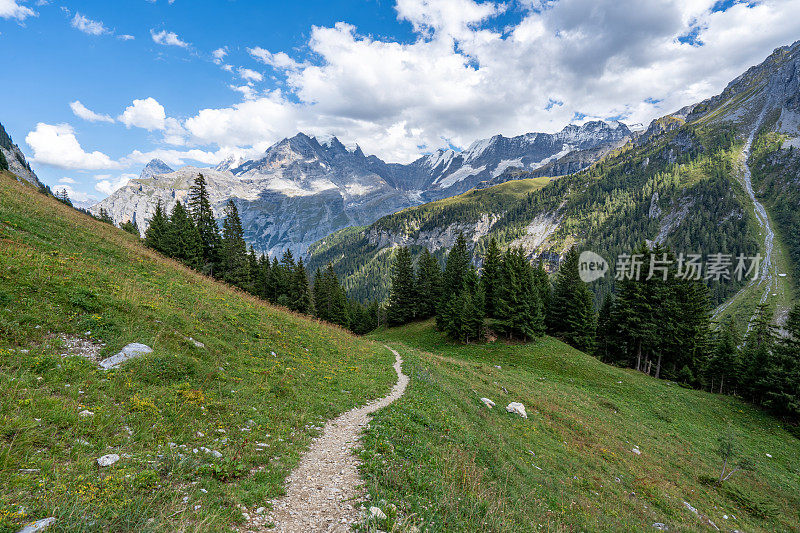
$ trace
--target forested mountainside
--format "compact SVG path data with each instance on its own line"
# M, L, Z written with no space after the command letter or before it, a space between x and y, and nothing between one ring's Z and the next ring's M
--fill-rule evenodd
M585 249L596 250L612 261L621 253L629 253L644 241L656 242L679 253L753 255L766 252L760 217L756 217L743 172L745 163L753 166L758 193L770 196L781 231L775 243L787 242L788 249L797 250L797 193L782 194L787 188L796 191L797 161L792 144L797 142L800 113L797 86L800 68L797 44L777 49L769 58L732 82L720 95L654 121L646 131L583 171L556 180L517 196L503 194L505 184L471 192L461 197L412 208L381 219L366 228L352 228L326 238L310 247L310 267L331 262L352 296L364 299L387 297L388 267L394 245L409 245L415 254L426 248L434 252L452 244L457 233L463 231L474 247L475 257L482 255L490 236L504 245L522 245L530 257L541 257L554 261L575 242ZM711 283L712 297L718 303L742 288L742 283ZM743 149L758 130L751 157L743 161ZM594 286L598 295L607 289L608 278ZM516 172L518 178L537 174ZM768 268L778 268L773 260Z

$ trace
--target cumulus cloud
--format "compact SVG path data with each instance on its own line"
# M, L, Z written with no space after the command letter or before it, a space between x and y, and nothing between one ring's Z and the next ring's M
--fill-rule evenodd
M111 195L117 190L127 185L130 180L137 177L135 174L124 174L119 176L115 179L107 175L94 176L98 180L94 187L97 191L106 195Z
M143 99L134 99L132 105L127 107L123 113L117 119L128 127L137 127L145 129L149 131L165 129L166 123L166 115L164 107L156 100L151 97Z
M87 152L82 148L75 135L73 128L67 124L52 125L44 123L38 123L35 129L27 134L25 140L34 152L33 161L42 164L49 165L60 168L79 169L106 169L119 168L120 164L112 159L107 155L99 151Z
M15 0L0 0L0 18L9 19L15 19L19 21L22 21L31 16L36 16L36 13L31 9L26 6L20 4Z
M272 91L257 97L240 89L246 101L227 108L201 110L183 124L194 142L247 148L265 140L276 141L299 130L310 133L343 132L344 142L358 142L364 150L393 161L409 161L421 153L452 144L462 147L477 139L495 134L515 135L532 131L555 131L582 117L619 118L630 123L645 122L716 93L748 67L763 60L775 47L793 42L800 33L800 3L794 0L769 0L722 5L715 0L666 0L658 3L635 0L573 0L520 2L521 10L509 12L507 3L465 0L397 0L397 20L410 23L418 38L401 43L360 34L357 27L340 21L332 27L312 27L308 44L313 61L299 63L286 53L251 47L249 54L284 77L286 92Z
M178 37L176 33L164 30L157 32L152 29L150 31L153 42L157 44L168 46L175 46L183 48L187 48L191 45Z
M72 27L86 34L95 36L112 33L109 29L105 27L102 22L90 19L79 13L76 13L71 22Z
M63 177L58 180L60 182L58 183L71 184L76 184L77 182L73 179L69 177Z
M249 54L254 58L263 63L271 66L277 69L296 69L301 65L284 52L273 53L261 47L256 47L254 48L248 48Z
M256 71L246 68L241 67L237 69L239 77L249 82L261 82L263 79L263 75Z
M93 111L84 106L80 101L77 100L70 103L70 107L74 114L79 117L90 122L105 122L114 123L115 121L112 117L106 114L100 114Z

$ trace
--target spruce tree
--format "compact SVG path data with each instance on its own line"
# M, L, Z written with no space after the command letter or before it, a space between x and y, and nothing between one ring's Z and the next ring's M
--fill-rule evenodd
M543 335L545 330L544 318L539 293L535 288L532 268L523 249L519 247L510 249L503 255L500 288L496 311L498 328L510 338L518 338L524 340L529 340L537 338Z
M464 285L464 279L471 265L464 236L461 232L457 238L455 244L448 254L443 275L442 293L436 318L437 327L441 330L446 330L448 326L454 319L455 305L452 301L462 292Z
M226 205L221 247L222 271L222 278L229 283L239 287L246 288L249 283L249 272L247 254L247 247L243 237L243 230L236 205L231 198Z
M730 369L729 375L734 374L733 370L738 370L735 374L742 386L744 394L753 402L759 404L763 403L768 396L768 392L772 387L771 383L776 366L774 364L774 353L776 333L772 321L773 310L767 305L762 303L757 308L745 338L740 357L741 363Z
M310 291L308 277L302 258L299 258L292 273L292 298L291 307L294 311L305 314L312 314L313 308L311 293Z
M148 228L145 232L145 245L165 255L166 255L166 236L168 229L169 222L160 199L156 203L155 211L149 222Z
M596 332L596 317L593 307L593 296L586 283L580 279L578 262L579 258L578 249L572 248L566 255L559 269L554 286L550 316L550 329L552 334L562 337L569 344L581 350L589 352L593 350Z
M791 417L796 421L800 418L800 304L797 304L790 312L784 326L784 334L776 344L766 370L764 404L777 415Z
M390 324L395 325L405 324L415 318L416 312L417 292L415 282L415 277L410 252L407 247L398 247L396 252L392 270L391 289L387 310L387 316Z
M499 247L495 239L491 237L483 262L481 281L485 300L485 312L487 317L495 318L499 288L501 280L501 264L502 258Z
M737 363L739 359L739 349L740 339L736 325L732 317L729 317L722 325L717 334L714 349L708 364L707 375L711 392L723 393L725 391L734 389L731 385L735 383Z
M331 289L319 268L318 267L314 274L313 285L313 291L315 315L320 319L326 321L330 321L330 304Z
M212 210L204 176L199 173L189 191L188 205L199 235L202 249L203 269L213 273L213 265L219 262L220 235L218 227Z
M425 248L418 262L416 281L416 294L417 298L416 307L418 318L430 318L436 314L438 303L441 299L442 285L442 272L437 259Z
M201 253L199 236L193 222L185 208L181 202L177 202L170 216L168 228L166 234L165 245L167 255L180 261L193 268L197 268Z

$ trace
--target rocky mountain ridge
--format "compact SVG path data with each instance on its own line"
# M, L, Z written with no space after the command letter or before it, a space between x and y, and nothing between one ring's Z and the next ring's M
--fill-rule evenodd
M103 207L117 223L133 220L143 232L158 200L170 211L177 201L184 201L194 178L201 172L206 178L215 214L221 216L224 203L232 197L240 210L247 241L260 251L279 254L287 248L298 254L304 254L310 244L333 232L348 226L370 224L382 216L432 200L457 195L489 179L500 182L515 178L508 169L531 170L546 166L553 171L576 171L592 163L605 152L630 138L631 132L624 124L595 121L580 125L569 125L556 134L532 133L510 138L499 135L475 142L465 151L441 150L406 165L385 162L373 155L368 156L357 146L349 150L336 136L321 141L302 133L280 141L266 150L260 157L249 160L231 157L211 169L189 167L173 170L161 160L149 161L139 177L90 209L97 214ZM560 167L551 164L569 157L573 159Z
M13 143L11 138L0 123L0 150L7 165L9 171L20 179L28 182L38 187L43 187L35 173L26 160L24 155L17 145Z

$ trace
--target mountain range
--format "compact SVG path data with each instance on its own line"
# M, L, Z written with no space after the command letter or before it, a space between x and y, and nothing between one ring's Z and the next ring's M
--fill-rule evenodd
M414 256L426 248L441 258L461 231L468 238L477 262L492 237L503 246L522 246L529 257L555 262L572 245L603 252L611 260L646 241L687 253L761 254L764 258L757 283L711 283L713 299L719 305L729 298L737 304L717 310L749 318L754 304L773 301L780 314L793 293L792 277L800 279L800 163L796 148L800 147L800 42L775 50L766 60L730 82L720 94L652 121L646 129L629 135L613 149L593 154L589 145L533 170L510 168L463 195L426 204L383 217L367 227L343 229L310 246L310 269L332 263L352 297L383 300L388 295L388 273L397 246L409 246ZM608 279L593 285L598 295L608 291ZM551 169L583 157L573 168ZM563 175L555 180L547 175Z
M514 179L513 171L539 171L549 175L581 170L609 151L625 143L633 134L623 123L595 121L579 125L569 125L556 134L532 133L510 138L499 135L475 142L463 151L448 149L426 155L409 164L386 163L374 155L366 156L358 146L349 149L335 137L320 140L302 133L280 141L253 160L229 158L213 168L186 167L174 170L158 159L149 162L138 177L90 209L97 214L102 207L118 223L133 220L143 232L158 200L170 211L177 201L185 201L194 178L201 172L207 180L214 212L219 217L228 198L236 201L245 230L245 238L257 251L278 254L287 249L303 255L310 244L342 228L369 224L385 215L433 200L454 196L477 186Z

